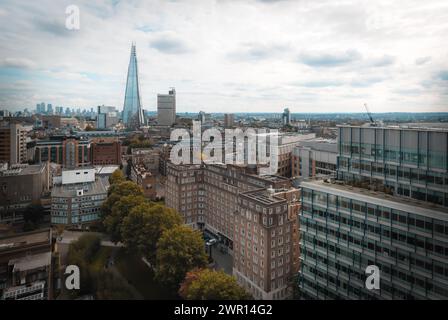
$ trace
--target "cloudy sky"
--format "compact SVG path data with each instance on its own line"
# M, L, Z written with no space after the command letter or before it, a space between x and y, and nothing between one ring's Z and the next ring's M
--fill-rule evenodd
M183 112L280 112L287 106L293 112L363 112L363 103L368 103L372 112L400 111L405 112L448 111L448 0L365 1L285 0L254 0L102 1L50 1L0 0L0 109L15 110L34 107L37 102L85 108L105 104L122 109L131 42L136 41L142 104L146 110L156 110L156 94L165 92L174 85L177 92L177 110ZM80 30L65 29L67 5L78 5L80 12Z

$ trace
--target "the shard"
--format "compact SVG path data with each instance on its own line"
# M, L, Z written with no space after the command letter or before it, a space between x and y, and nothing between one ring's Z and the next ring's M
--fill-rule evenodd
M135 44L133 42L131 49L131 53L129 65L128 70L126 87L124 103L123 112L123 122L127 128L137 129L142 125L144 125L144 118L140 100L140 94L138 76L138 68L137 61Z

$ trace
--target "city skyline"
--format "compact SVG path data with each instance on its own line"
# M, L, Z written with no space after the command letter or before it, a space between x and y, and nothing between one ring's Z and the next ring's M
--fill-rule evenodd
M0 108L12 111L35 106L37 102L46 101L59 105L87 108L103 105L113 105L122 110L130 43L134 40L139 48L141 98L145 111L157 110L157 94L165 92L170 87L176 87L178 112L217 112L224 109L230 112L279 112L287 107L294 113L333 112L363 112L363 103L367 101L372 112L443 112L448 110L448 67L446 60L447 21L448 5L441 1L408 1L406 6L390 2L372 4L347 1L342 3L295 1L254 1L172 2L129 3L118 1L91 4L81 1L73 4L80 8L80 30L65 29L66 7L73 3L41 1L25 6L19 2L5 2L0 11L0 18L10 21L0 32Z

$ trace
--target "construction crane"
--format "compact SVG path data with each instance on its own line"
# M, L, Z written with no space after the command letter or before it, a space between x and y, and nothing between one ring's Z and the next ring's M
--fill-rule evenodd
M364 103L364 106L367 112L367 114L370 120L370 123L373 125L375 125L375 121L374 121L370 111L367 105L367 103Z

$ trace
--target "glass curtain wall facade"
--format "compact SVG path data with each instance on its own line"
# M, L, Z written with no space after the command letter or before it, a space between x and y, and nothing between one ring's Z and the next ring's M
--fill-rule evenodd
M383 128L365 127L339 127L339 135L338 178L347 181L355 181L369 185L385 186L388 192L392 194L411 198L448 207L448 130L424 129Z
M128 70L123 112L123 123L128 127L138 128L139 126L144 124L144 119L143 112L141 106L139 90L138 69L137 61L135 44L132 44L130 60Z

